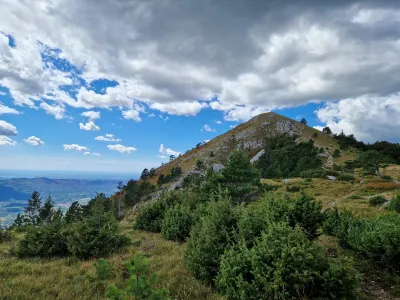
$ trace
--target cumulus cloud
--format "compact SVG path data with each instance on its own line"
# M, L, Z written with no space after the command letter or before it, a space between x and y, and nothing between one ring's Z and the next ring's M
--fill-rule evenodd
M101 156L101 154L94 152L90 152L86 151L88 152L84 152L84 155L90 155L97 156Z
M40 146L44 144L44 143L40 138L33 136L30 137L24 140L27 143L33 146Z
M16 142L7 136L1 135L0 136L0 146L12 146L16 145Z
M160 152L161 156L169 155L169 156L171 155L178 156L183 153L176 151L169 148L165 148L164 144L161 144L159 150L159 154Z
M202 130L208 132L215 132L215 129L211 128L208 124L206 124L204 125Z
M100 127L96 125L93 121L90 121L84 124L82 123L79 123L79 127L81 130L92 131L99 131L100 129Z
M99 136L95 137L95 140L101 141L114 142L119 142L122 140L118 138L115 138L113 134L107 134L104 136Z
M221 124L223 123L219 120L216 120L215 123L217 124Z
M123 118L132 120L140 123L141 119L139 116L139 112L133 109L130 110L122 111Z
M85 151L90 150L85 146L81 146L77 144L63 144L64 150L67 151L71 150L78 151Z
M50 105L47 103L46 102L42 102L41 104L40 102L40 106L47 114L52 115L58 120L64 119L66 117L65 114L65 108L61 105Z
M386 99L399 92L400 76L399 46L400 34L399 20L400 6L399 1L298 1L290 0L278 5L275 1L256 1L249 6L247 0L229 1L186 1L175 5L166 0L154 1L105 1L101 2L70 0L61 0L39 5L34 1L3 0L0 28L4 32L13 34L18 47L10 47L8 37L0 33L0 85L8 88L15 104L33 106L43 100L56 102L52 110L63 108L62 105L90 109L97 107L122 107L124 111L137 110L134 106L137 101L147 104L151 108L168 114L193 116L205 108L223 111L225 120L242 121L262 112L278 108L292 107L312 102L324 102L347 101L373 94L380 99ZM117 81L118 85L97 93L80 82L84 79L89 86L93 80L105 78ZM62 70L41 56L43 52L52 57L65 59L82 71ZM74 93L65 92L63 86L72 86ZM125 39L116 39L120 32L128 33ZM62 52L46 49L44 45L59 48ZM179 27L169 20L179 17ZM197 101L214 99L215 94L219 101ZM91 18L86 18L86 11L91 11ZM61 119L65 111L56 114Z
M107 145L107 147L109 150L116 151L122 153L127 153L129 154L136 151L137 149L134 147L125 146L120 144L115 144L117 145Z
M3 120L0 120L0 136L14 136L18 134L18 132L15 126Z
M87 111L82 113L81 112L81 116L88 117L90 121L94 121L95 119L99 119L100 117L100 112L94 111Z
M400 140L400 117L400 94L394 94L387 97L382 97L370 95L354 98L344 99L335 103L330 103L319 109L315 112L319 120L327 125L335 133L339 133L343 130L346 134L353 133L355 137L366 142L372 142L378 140L391 140L396 141Z
M3 114L20 114L22 113L17 110L4 105L0 102L0 115Z
M173 115L177 115L194 116L198 114L202 109L208 107L208 104L203 102L201 103L197 101L193 101L195 102L172 103L167 104L159 103L155 103L150 106L152 109L156 109L162 112L167 113Z

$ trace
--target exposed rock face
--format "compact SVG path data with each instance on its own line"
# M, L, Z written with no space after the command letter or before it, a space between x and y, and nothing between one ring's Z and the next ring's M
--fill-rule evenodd
M251 158L250 162L253 164L258 161L261 156L265 153L265 149L263 149L257 153L253 158Z
M212 168L214 172L220 172L224 167L224 165L222 164L214 164L213 163Z

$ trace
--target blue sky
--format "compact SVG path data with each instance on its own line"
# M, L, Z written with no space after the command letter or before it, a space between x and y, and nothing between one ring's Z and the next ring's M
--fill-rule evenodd
M297 120L305 116L310 126L328 126L335 132L343 131L367 142L381 140L400 141L400 64L398 59L399 23L400 8L397 2L378 3L328 3L316 6L311 1L300 4L289 0L287 5L261 4L250 6L241 0L230 6L226 2L190 1L175 6L165 1L129 1L99 2L71 0L25 2L6 0L0 24L0 169L61 170L82 171L139 172L145 167L159 166L172 153L184 152L200 142L210 139L263 112L273 111Z

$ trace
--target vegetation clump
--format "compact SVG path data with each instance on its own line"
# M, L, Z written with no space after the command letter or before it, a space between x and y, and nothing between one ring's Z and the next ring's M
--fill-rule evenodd
M374 196L369 199L369 205L374 206L380 206L386 202L388 200L384 199L386 198L380 195L376 195L378 196Z
M353 299L356 294L358 283L358 278L348 261L335 261L328 259L323 249L319 246L309 241L299 227L292 228L283 223L274 223L269 225L267 229L255 242L254 246L250 248L242 242L228 250L221 256L220 271L216 281L217 288L231 299Z

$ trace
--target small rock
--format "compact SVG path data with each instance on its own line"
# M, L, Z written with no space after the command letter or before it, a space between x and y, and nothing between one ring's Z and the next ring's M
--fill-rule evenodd
M224 167L224 165L222 164L214 164L213 163L212 168L214 172L220 172Z
M336 180L338 179L334 176L327 176L328 180Z

